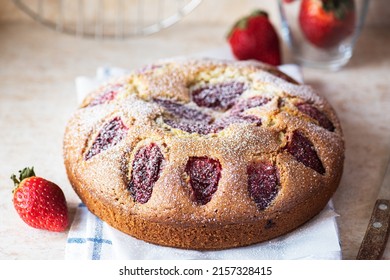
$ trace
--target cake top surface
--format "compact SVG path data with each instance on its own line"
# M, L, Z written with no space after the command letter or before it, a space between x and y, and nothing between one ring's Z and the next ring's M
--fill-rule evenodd
M73 168L89 171L82 175L84 182L93 182L99 192L109 200L116 196L118 205L125 205L133 215L153 215L155 220L170 217L173 209L182 209L181 213L175 215L176 222L202 216L207 220L233 220L237 217L246 217L250 219L285 208L289 201L303 202L307 191L287 197L293 190L292 185L302 182L321 184L334 180L332 168L340 164L343 157L343 144L341 127L333 108L312 87L300 84L271 66L251 61L236 61L204 59L163 60L132 72L126 76L110 81L88 95L73 117L68 126L65 138L66 161L78 162ZM259 183L267 187L259 190ZM129 194L124 198L123 191ZM157 214L153 209L159 209Z

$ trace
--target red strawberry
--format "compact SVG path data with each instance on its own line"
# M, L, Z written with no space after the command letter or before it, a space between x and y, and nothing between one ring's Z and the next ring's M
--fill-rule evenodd
M299 23L305 37L314 45L320 48L331 48L337 46L342 41L352 34L355 23L355 7L354 0L302 0L299 16Z
M11 177L15 184L13 200L14 206L19 215L25 223L35 228L58 232L63 231L68 227L68 210L64 194L60 187L55 184L40 177L36 177L33 168L25 168L20 172L19 181L14 174Z
M278 36L272 24L269 20L267 12L257 10L248 16L241 19L235 23L227 37L229 44L234 55L237 59L242 60L254 59L260 61L273 65L279 65L281 62L281 56L279 40Z

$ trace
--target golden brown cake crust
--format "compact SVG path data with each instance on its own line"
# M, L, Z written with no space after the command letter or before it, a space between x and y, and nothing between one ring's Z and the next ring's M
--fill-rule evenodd
M306 222L322 210L337 188L342 174L344 155L344 145L340 123L330 105L309 86L299 84L276 69L260 63L213 60L179 60L162 62L134 72L123 78L110 82L90 94L68 122L64 137L64 161L69 179L74 189L90 211L112 226L134 237L153 243L173 247L204 250L229 248L248 245L271 239L291 231ZM194 199L194 181L188 169L190 159L213 159L214 169L220 172L214 192L205 200ZM137 160L144 147L157 147L160 161L149 158L158 168L158 172L152 171L151 195L145 199L137 197L132 190L138 171L147 163ZM215 108L194 101L195 92L199 89L218 87L238 83L240 94L229 99L230 105L219 105ZM200 125L197 129L199 115L195 113L183 123L178 116L176 103L193 112L199 112L211 117L207 124L199 120ZM265 171L255 171L254 180L271 188L268 193L255 187L255 191L250 190L250 174L258 162L264 164ZM113 128L115 140L110 145L96 144L109 123ZM237 104L250 104L244 100L258 100L260 96L264 104L249 106L232 117ZM304 148L314 151L312 158L306 159L302 152ZM259 191L262 198L259 203L255 198Z

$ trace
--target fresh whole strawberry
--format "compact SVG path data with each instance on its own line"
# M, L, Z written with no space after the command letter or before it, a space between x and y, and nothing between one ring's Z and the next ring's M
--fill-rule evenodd
M64 231L68 225L68 211L65 197L61 188L54 183L40 177L35 176L33 168L26 168L21 171L19 171L20 175L18 180L14 174L11 177L15 184L13 203L17 212L24 222L32 227L57 232Z
M253 59L273 65L279 65L281 62L281 56L279 38L272 24L269 20L267 13L258 9L248 16L241 19L235 23L228 35L227 38L234 56L239 60L246 60Z
M355 23L355 7L354 0L302 0L299 15L299 22L303 33L307 40L317 47L325 49L335 47L342 41L352 34Z

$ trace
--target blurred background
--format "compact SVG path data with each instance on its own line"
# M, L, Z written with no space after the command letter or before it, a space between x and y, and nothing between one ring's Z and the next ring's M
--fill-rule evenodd
M199 22L207 24L229 24L240 15L244 15L253 8L263 7L269 9L271 15L278 23L276 0L203 0L197 9L192 12L185 20L187 22ZM84 0L83 2L90 7L98 7L100 2L105 8L106 12L104 16L109 21L113 21L117 20L117 7L121 5L125 6L125 9L130 9L137 6L140 2L144 2L143 5L148 9L154 6L158 6L158 2L164 2L165 9L175 9L179 3L184 1L153 0ZM367 19L367 27L390 25L390 7L387 0L372 0L370 6L370 12ZM78 13L78 1L72 1L42 0L46 15L50 18L57 14L58 8L61 2L63 3L66 19L70 21L77 21ZM25 21L31 21L31 19L17 9L12 0L0 0L0 21L4 22ZM85 11L87 18L94 19L94 10L90 9ZM34 7L38 6L38 0L25 0L24 2ZM137 19L134 16L133 20Z
M276 0L132 0L79 0L75 1L65 0L0 0L0 30L3 34L2 38L24 37L28 34L45 37L44 41L60 38L66 42L73 39L60 37L52 32L60 34L67 33L74 37L81 38L106 39L102 46L99 41L99 48L111 43L118 47L124 44L135 44L149 35L145 42L152 39L161 52L150 53L150 61L162 57L188 54L194 52L212 48L218 48L226 43L225 37L233 23L240 18L249 14L252 10L260 8L267 11L279 34L281 33L281 25ZM386 0L372 0L365 24L364 29L385 30L390 34L390 6ZM165 50L160 48L169 47L158 43L159 39L167 39L185 48L181 52ZM292 61L287 47L283 44L283 62L288 63ZM83 42L81 46L96 47L96 42ZM113 62L125 66L125 60L121 59ZM30 16L20 7L24 5L29 9ZM131 62L138 65L138 56ZM44 22L46 27L37 22ZM197 36L196 41L190 39ZM19 5L15 5L18 1ZM88 57L88 53L84 54Z

